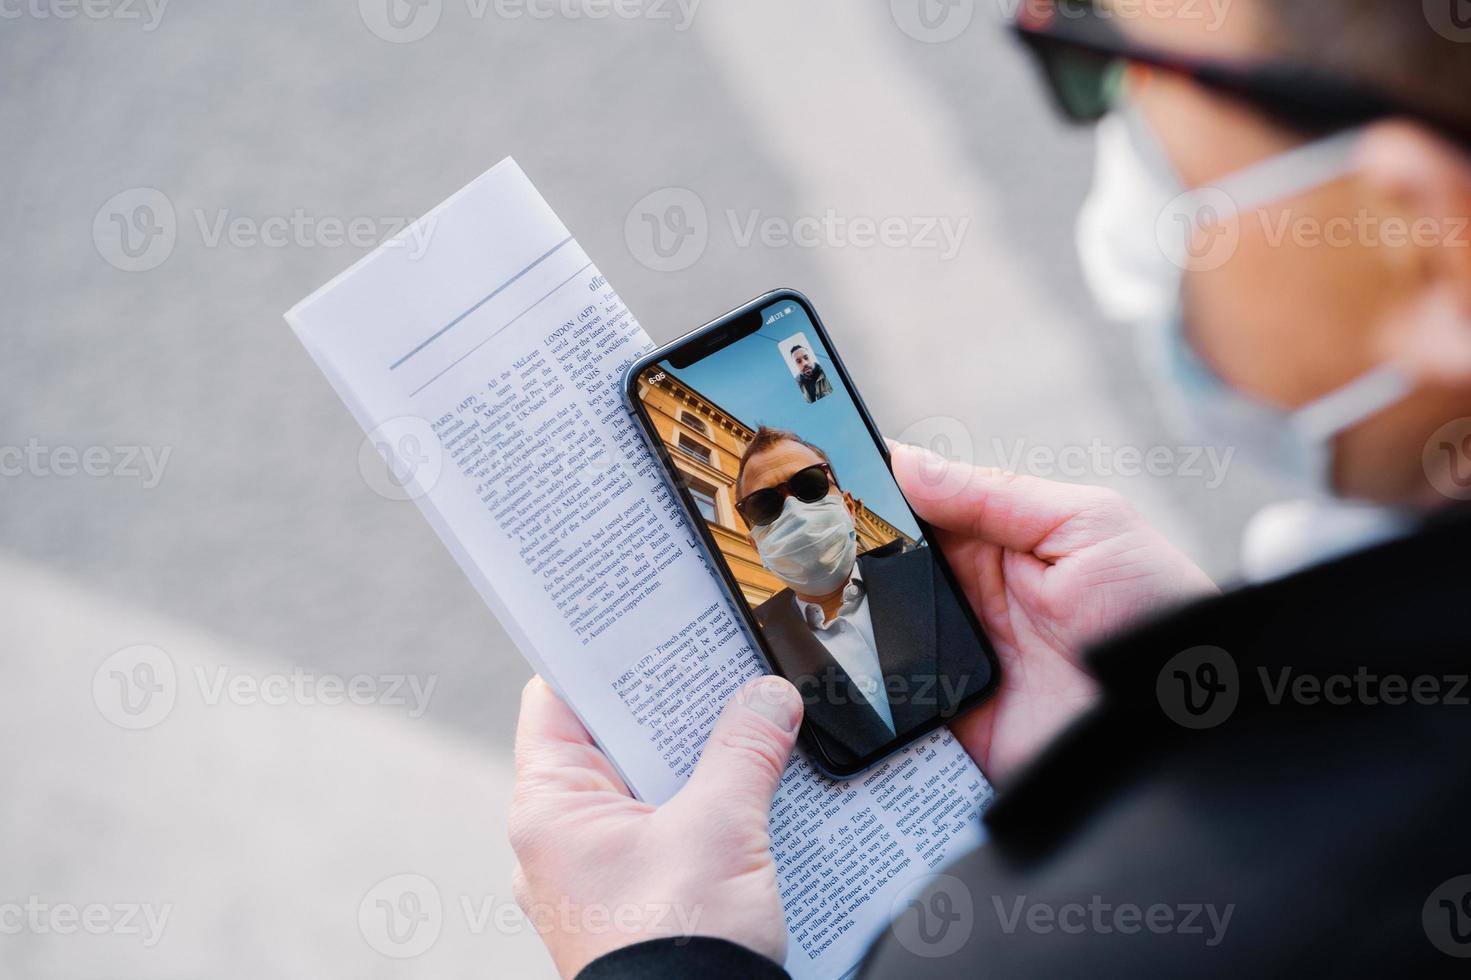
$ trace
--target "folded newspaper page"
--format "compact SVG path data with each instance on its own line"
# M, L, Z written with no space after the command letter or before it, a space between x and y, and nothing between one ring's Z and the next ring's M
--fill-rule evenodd
M640 798L657 804L672 796L690 774L713 720L735 689L764 668L621 400L621 376L653 344L618 296L514 161L508 158L286 314L286 318L384 458L405 498L414 500L528 660L571 706ZM867 945L949 855L979 843L990 786L951 734L942 730L849 782L834 782L795 755L771 809L772 838L790 938L787 968L797 978L837 978L853 973Z

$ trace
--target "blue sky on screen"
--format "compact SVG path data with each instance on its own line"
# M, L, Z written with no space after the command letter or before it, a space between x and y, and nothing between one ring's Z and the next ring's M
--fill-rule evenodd
M810 321L799 305L782 303L763 311L763 318L792 307L793 313L685 369L674 369L666 362L662 367L753 429L762 424L792 431L828 452L843 488L862 500L870 509L916 539L920 533L897 486L869 436L856 407ZM833 394L810 405L805 401L783 356L782 341L804 332L834 389Z

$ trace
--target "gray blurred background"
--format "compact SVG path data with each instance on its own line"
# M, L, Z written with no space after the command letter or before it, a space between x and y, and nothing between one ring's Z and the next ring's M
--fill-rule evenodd
M26 0L0 22L3 225L0 229L5 349L0 376L0 446L12 449L0 487L0 593L6 606L0 814L0 972L13 977L548 976L552 967L512 906L503 824L517 696L530 671L414 509L375 494L357 468L361 435L280 316L368 250L307 229L268 244L249 237L273 218L390 224L420 215L506 155L514 155L659 342L779 285L803 289L823 313L870 407L888 433L932 437L986 465L1072 447L1175 447L1140 382L1124 332L1092 316L1072 253L1072 214L1088 188L1091 137L1056 123L1024 58L999 27L1007 0L682 0L631 0L613 17L593 0L521 0L301 0L101 2L88 14L62 0ZM1264 492L1245 470L1148 476L1045 471L1119 487L1219 579L1234 575L1237 533ZM925 245L860 247L834 234L815 247L742 240L752 218L785 224L827 217L969 223L955 255ZM422 875L441 900L427 948L410 959L384 955L367 926L383 881ZM689 189L705 210L705 247L662 272L639 237L640 207ZM172 211L173 245L135 260L120 252L113 210L156 190ZM174 683L153 715L120 714L116 653L141 645ZM403 675L435 687L420 713L382 685ZM371 704L327 704L324 683L376 684ZM286 681L308 691L266 700L250 691ZM94 475L71 473L66 450L92 454ZM130 453L165 461L156 483Z

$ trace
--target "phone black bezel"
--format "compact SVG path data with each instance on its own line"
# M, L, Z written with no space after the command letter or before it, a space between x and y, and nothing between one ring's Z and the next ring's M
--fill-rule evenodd
M890 451L810 300L796 289L781 289L765 294L639 358L628 368L624 378L624 398L645 441L658 460L667 485L671 486L713 565L719 572L724 589L744 621L747 632L759 649L770 672L783 676L750 607L671 457L638 393L639 379L647 369L667 360L676 368L707 356L761 329L763 310L786 301L800 304L823 344L886 466L893 472ZM983 629L945 557L936 544L933 529L915 513L905 497L906 505L929 545L943 577L960 602L963 614L980 641L990 669L990 680L981 690L962 700L950 717L941 716L905 737L896 739L848 767L836 764L818 734L804 721L802 735L816 765L831 778L846 780L860 774L906 746L916 742L992 696L1000 682L1000 665L987 632Z

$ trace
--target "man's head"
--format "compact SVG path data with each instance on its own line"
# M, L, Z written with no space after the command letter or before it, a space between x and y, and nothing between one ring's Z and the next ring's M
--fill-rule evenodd
M817 363L807 348L798 345L791 348L790 352L799 371L805 377L811 376L817 370Z
M762 426L758 429L742 457L736 479L736 498L740 502L761 491L776 491L784 497L779 518L766 525L750 524L750 539L770 571L803 597L820 597L842 587L850 575L856 553L855 504L851 496L841 489L827 453L791 432ZM828 478L827 493L819 500L802 501L790 483L800 472L822 466Z
M794 432L762 425L757 430L743 452L738 468L735 488L737 501L758 490L780 485L804 468L820 464L826 467L832 481L831 493L842 493L829 456L822 448L804 440Z
M1118 31L1140 46L1239 65L1284 64L1355 83L1445 122L1445 126L1403 117L1372 120L1356 135L1344 174L1249 210L1211 230L1228 244L1185 261L1183 313L1189 344L1224 382L1256 400L1289 410L1307 405L1386 364L1399 368L1414 384L1409 396L1337 437L1333 477L1340 493L1386 502L1429 505L1444 502L1427 480L1422 455L1434 432L1471 414L1471 155L1451 130L1471 131L1471 23L1454 41L1428 17L1425 3L1366 0L1218 0L1219 19L1202 15L1203 5L1183 0L1150 3L1102 0ZM1186 190L1208 187L1323 136L1265 108L1181 73L1133 64L1128 68L1124 86Z

